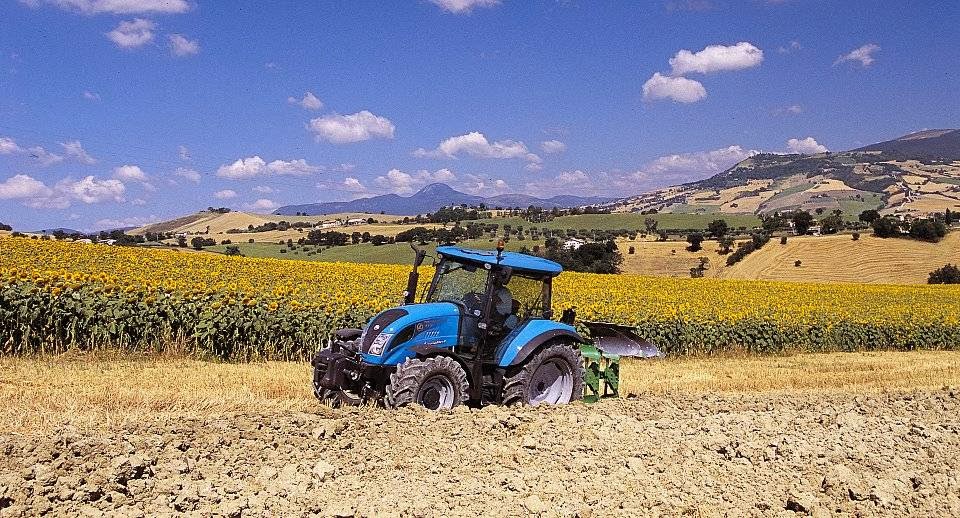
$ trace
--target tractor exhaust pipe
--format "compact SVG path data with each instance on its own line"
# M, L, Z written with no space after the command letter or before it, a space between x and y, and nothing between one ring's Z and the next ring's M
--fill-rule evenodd
M419 249L411 242L410 247L415 251L415 256L413 268L408 277L408 281L406 289L403 294L404 296L404 305L415 303L416 294L419 278L418 268L422 263L426 254L425 250Z

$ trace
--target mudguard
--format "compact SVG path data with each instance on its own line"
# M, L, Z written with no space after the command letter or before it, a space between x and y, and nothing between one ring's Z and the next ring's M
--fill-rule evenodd
M523 362L539 347L545 343L556 338L563 337L575 343L588 343L585 339L579 334L573 326L545 319L534 319L524 323L507 336L498 347L495 357L500 367L505 367L517 365Z

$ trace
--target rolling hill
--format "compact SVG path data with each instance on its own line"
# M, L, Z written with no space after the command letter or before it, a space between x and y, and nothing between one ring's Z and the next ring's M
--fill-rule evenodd
M535 205L547 208L560 207L575 207L609 202L610 198L572 196L566 195L544 199L522 194L505 194L487 198L459 192L443 183L436 183L426 186L411 196L406 197L395 194L389 194L343 202L329 202L283 206L276 210L275 215L294 215L299 214L318 215L351 212L379 214L380 213L415 215L433 212L445 206L462 205L476 206L482 203L490 207L525 207Z
M878 209L885 213L924 214L960 209L960 130L943 129L923 131L849 151L808 155L763 153L755 155L710 178L617 201L609 205L616 211L641 211L653 209L663 212L712 212L761 214L791 210L841 209L848 217L855 217L861 210Z

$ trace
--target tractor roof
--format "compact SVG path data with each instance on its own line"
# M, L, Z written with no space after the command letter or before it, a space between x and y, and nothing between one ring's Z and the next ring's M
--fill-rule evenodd
M502 252L498 261L496 250L479 250L469 249L453 246L438 246L436 251L445 257L466 262L504 266L508 266L516 271L544 275L552 277L561 273L563 269L561 265L553 261L538 257L515 252Z

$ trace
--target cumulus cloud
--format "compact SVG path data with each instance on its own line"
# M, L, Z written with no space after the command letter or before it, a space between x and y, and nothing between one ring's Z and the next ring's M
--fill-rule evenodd
M154 31L156 27L155 23L146 19L137 18L130 21L121 21L115 29L105 35L118 46L122 48L134 48L142 46L153 41L155 35Z
M228 189L217 191L214 193L214 197L221 200L226 199L231 199L237 197L237 193L235 191Z
M144 183L148 182L147 174L138 166L134 165L123 165L113 169L113 177L120 180L133 181Z
M679 103L694 103L704 99L707 95L706 89L700 82L682 77L674 77L664 76L657 72L643 84L643 98L646 100L654 100L669 99Z
M261 194L269 194L274 192L276 191L272 188L268 186L258 185L253 188L252 191Z
M267 164L267 170L272 173L279 175L306 175L321 171L321 167L308 164L304 159L290 160L292 161L275 160Z
M485 7L490 7L498 5L501 0L430 0L430 2L436 5L445 11L455 14L467 14L471 12L476 8Z
M861 66L865 68L871 66L875 61L874 54L882 49L880 46L871 42L838 57L834 63L835 66L845 62L859 62Z
M304 159L286 160L275 160L268 163L256 155L251 157L239 159L232 163L223 165L218 168L216 175L221 177L239 180L252 178L264 175L307 175L321 171L322 167L309 164Z
M300 100L293 96L287 98L288 103L300 106L305 109L315 111L321 109L323 106L323 102L311 92L308 90Z
M51 190L42 182L35 179L28 175L19 174L0 182L0 199L6 200L17 199L28 199L48 196Z
M671 182L677 180L690 181L722 172L737 163L758 153L758 150L747 150L738 145L732 145L727 147L707 151L666 155L659 157L645 165L641 170L644 174L666 180Z
M175 56L181 57L193 55L199 53L200 49L199 41L191 40L180 34L168 34L168 40L171 53Z
M201 179L201 174L198 172L192 169L180 167L175 170L174 175L180 177L181 177L193 183L199 183Z
M260 157L256 155L252 157L237 159L234 163L227 165L223 165L218 168L216 175L222 177L233 179L244 179L251 178L264 173L266 170L266 162Z
M788 150L792 153L805 154L814 154L823 153L828 151L827 147L819 143L812 137L807 137L802 139L792 138L787 141Z
M388 118L375 115L368 111L364 110L357 113L347 115L331 114L312 119L309 124L309 128L314 134L317 141L326 141L336 144L344 144L364 141L376 138L389 139L394 138L395 126Z
M366 192L367 190L366 186L364 186L362 182L356 178L350 177L346 177L342 183L342 187L346 190L353 192Z
M566 144L558 140L549 140L547 141L541 142L541 149L544 153L549 154L561 153L561 152L565 151L567 147Z
M261 198L250 204L245 205L246 210L259 211L268 211L276 209L279 205L275 202L269 199Z
M511 140L503 140L490 143L481 132L472 132L467 134L451 137L444 140L434 150L427 150L423 148L419 148L413 152L414 156L424 158L457 158L463 155L481 159L521 159L527 161L529 165L539 166L542 160L538 155L531 153L523 142Z
M108 201L124 202L125 185L118 180L112 179L108 179L100 180L93 176L86 176L85 178L75 181L67 179L57 183L56 190L66 193L73 198L88 204L97 203Z
M746 42L740 42L732 46L716 45L711 45L696 53L683 49L677 52L675 56L669 60L672 70L672 74L676 76L692 73L708 74L723 71L739 70L758 66L763 60L763 51L750 43Z
M89 165L97 162L97 160L87 153L83 148L80 142L76 140L60 143L66 156L75 160L81 163Z
M24 4L35 7L41 4L51 4L61 9L88 15L101 14L141 14L146 13L169 14L177 14L186 12L191 8L187 0L20 0Z
M118 219L108 218L97 220L94 224L94 229L99 230L123 228L140 227L160 221L160 219L155 215L151 215L149 216L137 216Z
M0 154L8 155L17 154L27 155L42 166L48 166L64 161L63 157L54 153L49 152L41 146L36 146L25 148L19 145L14 139L7 137L0 137Z
M795 51L802 50L802 46L798 40L792 40L787 44L779 47L778 52L782 54L787 54Z
M508 193L512 191L510 186L504 179L489 178L477 175L467 174L464 180L457 184L457 190L470 194L477 195L490 196Z
M423 187L429 184L439 182L448 183L457 179L456 175L448 169L440 169L432 173L426 170L420 170L413 174L406 173L398 169L392 169L386 175L377 177L373 182L378 186L382 188L398 194L411 194Z

